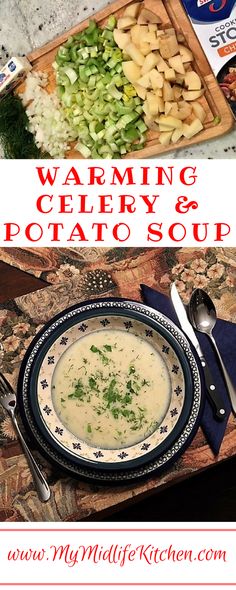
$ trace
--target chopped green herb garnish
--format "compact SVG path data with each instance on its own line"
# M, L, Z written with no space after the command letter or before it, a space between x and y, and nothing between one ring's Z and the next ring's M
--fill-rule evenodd
M90 349L93 353L95 353L99 354L102 361L102 362L105 366L109 364L110 361L108 357L99 349L96 346L92 345Z
M99 391L98 389L97 382L95 378L91 376L90 378L89 376L89 387L93 390L97 392Z
M100 355L101 351L94 345L92 345L90 349L93 353L99 353Z
M71 399L83 399L85 395L85 392L82 381L80 378L75 385L75 387L74 392L68 395L68 398Z
M145 379L143 379L142 382L142 386L146 386L144 385L150 386L150 382Z
M92 428L90 423L88 423L87 426L87 431L88 433L92 433Z

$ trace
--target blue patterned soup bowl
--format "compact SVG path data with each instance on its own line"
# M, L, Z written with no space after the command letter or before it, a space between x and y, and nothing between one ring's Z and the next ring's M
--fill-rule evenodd
M78 304L62 312L47 323L31 344L22 363L18 385L18 394L20 411L27 428L48 459L75 475L101 482L123 482L137 479L168 466L180 455L191 441L199 424L202 407L202 391L200 374L197 362L188 341L182 332L167 317L143 304L122 299L99 299Z

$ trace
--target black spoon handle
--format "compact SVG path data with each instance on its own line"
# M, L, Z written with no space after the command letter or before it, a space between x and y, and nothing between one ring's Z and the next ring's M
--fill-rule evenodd
M226 410L220 394L217 389L212 376L210 370L207 365L204 357L201 357L200 359L204 374L206 387L209 399L214 409L216 418L220 421L224 420L226 416Z

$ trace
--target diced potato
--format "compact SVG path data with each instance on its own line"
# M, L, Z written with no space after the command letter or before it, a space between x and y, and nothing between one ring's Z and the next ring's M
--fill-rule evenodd
M143 110L145 114L149 119L153 118L149 110L149 108L147 100L145 100L143 104Z
M158 53L157 51L158 60L157 67L157 68L159 72L164 72L167 68L168 70L169 66L165 61Z
M132 41L136 46L139 46L141 40L146 33L147 35L148 29L148 27L146 26L141 26L136 24L132 27L130 32Z
M136 19L132 17L126 16L128 17L122 17L118 19L117 24L117 28L123 30L129 29L131 27L136 24Z
M159 129L159 128L156 122L151 118L149 118L146 114L144 117L144 121L148 128L153 131L158 131Z
M132 43L128 43L125 48L125 51L137 65L142 66L144 63L145 59L144 57L138 48Z
M190 116L187 117L184 121L184 123L190 125L196 118L193 112L191 112Z
M179 116L179 111L177 103L173 103L173 105L172 106L169 114L173 117L181 120Z
M165 29L166 36L167 35L175 35L176 33L174 28L172 27L168 28L170 29Z
M143 65L141 70L141 74L143 75L149 72L156 66L158 59L156 55L152 53L149 53L146 57Z
M168 62L169 62L170 67L172 68L178 73L185 75L185 70L183 64L182 59L180 55L176 55L176 56L169 58Z
M145 24L149 23L156 24L161 24L161 20L159 16L152 12L147 9L143 8L140 13L139 17L138 18L138 24Z
M162 57L166 59L170 58L174 56L179 53L178 43L176 38L175 33L170 35L166 35L160 39L160 52Z
M182 96L183 94L183 99L188 102L189 101L195 101L203 95L204 91L203 88L202 90L194 91L193 90L191 91L183 90Z
M128 80L131 84L135 83L140 78L141 74L141 68L135 62L131 61L125 61L127 62L123 62L123 70L124 74Z
M133 83L133 85L136 91L138 96L143 100L147 99L146 98L147 93L147 89L140 85L136 83Z
M159 138L160 143L165 146L169 145L172 137L172 129L171 131L167 131L160 133Z
M180 86L174 85L173 88L174 98L177 102L178 101L182 94L182 88Z
M159 50L160 44L160 37L159 39L158 37L154 43L150 43L150 50L153 51Z
M153 44L157 42L157 38L155 32L149 32L143 36L142 41L150 44L154 43Z
M177 37L178 43L183 43L185 40L185 38L183 34L179 32L177 32Z
M128 43L130 42L131 38L129 33L122 32L121 30L115 29L113 33L114 37L114 39L119 48L123 50Z
M159 128L160 132L172 131L172 132L174 131L174 127L171 128L170 126L167 126L159 122Z
M193 112L196 117L197 118L203 123L206 117L206 114L202 106L199 102L193 102L192 105Z
M138 96L143 100L144 119L148 129L154 132L159 132L159 142L164 146L174 144L180 140L182 136L190 139L202 130L206 114L202 105L197 101L204 92L201 80L191 64L193 57L191 50L185 46L185 40L182 34L170 26L166 28L157 28L161 21L160 17L148 9L141 7L144 3L136 1L125 8L117 23L117 27L114 31L114 39L119 48L123 51L124 60L123 65L123 72L127 79L134 87Z
M168 81L164 81L163 90L163 97L165 103L167 101L172 102L174 99L174 94L173 89Z
M200 77L199 76L195 71L190 71L186 73L185 78L185 85L188 89L189 90L200 90L202 86Z
M156 32L157 30L157 24L154 24L150 23L149 25L148 23L148 28L149 32Z
M179 118L184 121L189 117L191 116L192 110L190 105L188 104L190 103L186 103L186 106L180 107L179 110L178 118Z
M150 79L153 90L159 89L163 88L164 80L164 78L162 74L155 69L152 69L149 74L150 75Z
M183 125L183 135L188 139L190 139L202 130L203 128L202 121L201 123L200 119L196 118L190 125L184 124Z
M194 70L192 70L192 66L191 62L186 63L184 65L185 71L186 73Z
M183 124L182 125L182 121L174 117L170 116L161 115L159 118L159 123L166 125L168 127L181 129Z
M175 74L176 76L174 69L170 68L169 68L167 69L166 69L164 73L165 77L165 78L167 81L171 81L171 82L175 81Z
M158 107L159 107L159 111L160 113L164 113L165 111L165 104L163 98L156 95L157 99Z
M167 116L169 114L174 103L167 101L165 103L165 115Z
M150 44L145 42L141 41L139 47L140 51L142 54L142 55L146 57L151 51L150 48Z
M168 125L162 125L162 123L159 123L159 131L163 132L168 131L172 131L172 132L174 131L174 127L171 127L173 128L166 126Z
M179 141L179 140L183 135L183 129L175 129L172 134L171 140L173 144L174 143L175 143Z
M138 16L139 11L141 3L140 2L129 5L124 12L124 16L127 16L135 18Z
M154 94L150 93L147 93L147 97L148 109L150 113L153 117L158 114L159 110L158 101L157 103L157 98Z
M185 63L193 61L193 55L190 49L186 47L186 46L179 43L179 52L181 56L183 64L184 63Z
M182 86L184 82L184 77L186 77L182 74L176 73L176 82L177 84Z
M145 74L145 75L138 79L137 84L147 89L147 88L151 88L151 83L149 73Z

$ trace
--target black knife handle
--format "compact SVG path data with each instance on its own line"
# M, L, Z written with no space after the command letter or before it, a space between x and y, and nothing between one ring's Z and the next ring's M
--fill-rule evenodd
M226 414L226 410L224 404L215 384L210 371L207 365L204 357L201 357L201 365L203 369L208 396L211 403L214 409L216 418L221 421L225 420Z

